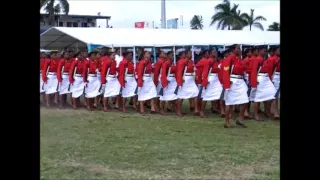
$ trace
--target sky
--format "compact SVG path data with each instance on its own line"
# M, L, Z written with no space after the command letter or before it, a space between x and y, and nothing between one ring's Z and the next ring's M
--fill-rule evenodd
M68 0L70 7L69 14L96 15L100 12L102 16L111 16L109 23L114 28L134 28L134 23L144 21L149 23L151 27L153 20L155 25L160 28L161 10L161 0ZM179 18L182 14L183 18L183 26L179 22L178 28L183 29L190 29L190 20L195 15L201 15L203 18L204 29L216 29L216 24L210 27L211 17L215 12L214 7L218 4L222 2L222 0L166 0L166 19ZM241 0L230 0L231 4L239 4L239 11L250 13L250 9L254 9L255 16L261 15L265 17L268 21L261 22L265 29L274 22L280 22L280 0L253 0L249 1ZM97 26L106 27L106 20L98 20ZM261 30L253 28L252 31L259 31ZM247 26L244 30L250 30Z

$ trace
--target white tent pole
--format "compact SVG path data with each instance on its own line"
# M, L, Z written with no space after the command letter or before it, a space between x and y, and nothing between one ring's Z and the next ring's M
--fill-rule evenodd
M122 48L121 46L119 52L120 50L120 56L122 56Z
M156 57L156 49L157 48L153 47L153 53L154 59L153 60L155 64L157 60Z
M192 45L192 60L194 63L194 45Z
M240 44L241 56L240 55L241 59L243 58L242 51L242 44Z
M173 54L174 60L174 64L176 64L176 50L174 45L173 48Z
M134 66L134 70L136 67L136 49L134 45L133 50L133 56Z
M268 51L270 47L269 43L267 47L267 51L268 53ZM271 54L267 53L268 55L269 58L271 56L269 55Z

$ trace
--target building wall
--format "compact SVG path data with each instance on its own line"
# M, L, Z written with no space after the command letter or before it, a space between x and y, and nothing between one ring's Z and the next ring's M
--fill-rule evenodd
M54 26L57 27L96 27L97 25L97 19L89 18L88 17L84 18L77 18L70 16L62 16L57 20L56 21ZM48 18L46 18L44 17L40 23L40 34L50 28L49 22ZM87 20L90 19L92 20Z

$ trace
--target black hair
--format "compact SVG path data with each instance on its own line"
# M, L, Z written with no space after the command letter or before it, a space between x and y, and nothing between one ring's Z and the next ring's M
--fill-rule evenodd
M244 54L247 55L247 53L252 52L252 49L251 48L247 48L244 50Z
M81 54L81 53L82 52L78 51L74 53L74 58L75 58Z
M202 53L198 54L201 56L203 56L207 53L210 53L212 51L207 49L205 50L203 50Z
M235 48L239 45L238 44L234 44L230 46L230 50L232 51L236 49Z
M133 55L133 52L129 51L124 51L122 54L123 57L125 57L129 55L131 52Z
M166 56L173 55L173 51L170 51L166 53L168 55Z

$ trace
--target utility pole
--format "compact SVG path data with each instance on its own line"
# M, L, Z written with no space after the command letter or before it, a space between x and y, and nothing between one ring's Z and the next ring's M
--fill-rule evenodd
M165 0L161 0L161 28L166 29L166 9Z

